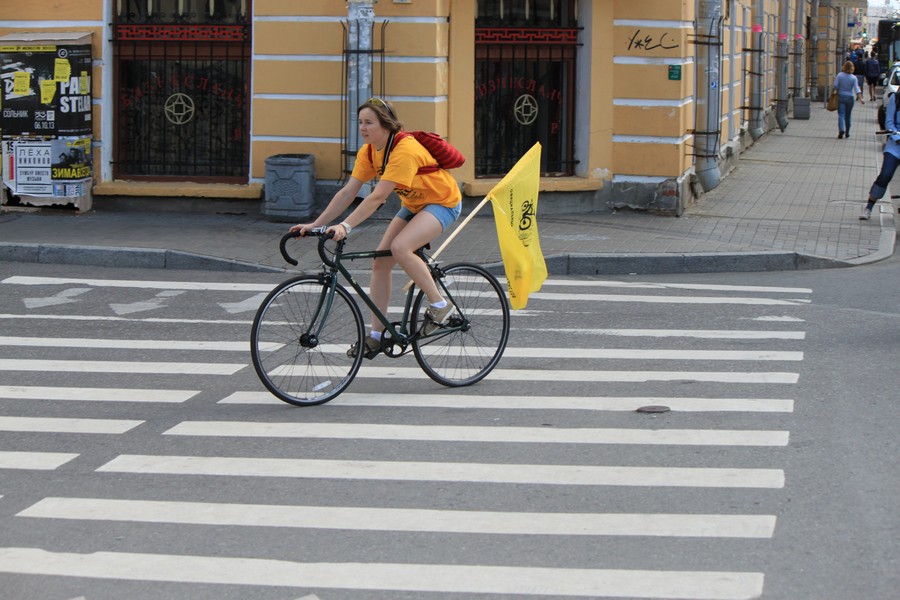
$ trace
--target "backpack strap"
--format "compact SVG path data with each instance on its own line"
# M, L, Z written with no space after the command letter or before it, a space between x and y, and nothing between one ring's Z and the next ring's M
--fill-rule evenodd
M392 151L399 141L411 134L401 130L401 131L391 133L387 142L382 167L382 174L386 168L390 155ZM371 143L369 145L369 158L374 168L375 151Z

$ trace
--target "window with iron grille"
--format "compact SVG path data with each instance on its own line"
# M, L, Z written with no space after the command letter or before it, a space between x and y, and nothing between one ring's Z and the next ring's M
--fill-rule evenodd
M114 39L116 103L115 126L114 177L122 179L161 179L233 182L247 182L249 174L250 0L114 0Z
M477 177L502 177L536 141L542 144L541 172L545 176L572 176L575 170L574 139L576 53L578 44L577 0L478 0L475 37L475 138L476 148L475 169Z

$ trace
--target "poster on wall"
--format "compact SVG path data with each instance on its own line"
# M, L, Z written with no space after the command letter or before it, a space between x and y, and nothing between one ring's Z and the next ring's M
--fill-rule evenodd
M85 195L90 186L92 169L91 148L91 137L77 138L33 139L21 138L12 140L8 139L3 141L3 161L4 165L3 182L13 194L41 198L73 198Z
M0 126L5 137L28 135L47 136L82 136L92 134L92 103L91 94L92 54L89 34L57 33L21 33L0 36Z

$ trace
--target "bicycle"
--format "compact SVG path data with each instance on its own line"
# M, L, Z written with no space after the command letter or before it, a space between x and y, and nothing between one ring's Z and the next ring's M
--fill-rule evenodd
M346 239L336 242L332 251L325 248L330 236L322 228L308 234L318 237L318 253L323 265L320 273L296 276L281 283L266 296L256 313L251 330L251 351L254 368L265 387L282 401L299 406L319 405L332 400L350 385L360 369L364 356L364 351L349 352L350 348L364 349L365 325L360 307L353 295L341 282L342 278L385 327L386 345L380 352L393 359L413 353L419 366L434 381L448 387L468 386L482 380L499 362L507 344L510 325L510 310L504 290L496 278L482 266L468 263L458 263L442 267L421 248L414 253L426 263L444 298L455 305L456 310L444 324L427 335L421 329L428 302L423 292L412 285L407 290L401 321L391 321L381 312L344 264L349 261L391 256L390 250L344 252ZM300 233L290 231L280 239L280 252L287 262L295 266L299 263L287 253L286 242Z

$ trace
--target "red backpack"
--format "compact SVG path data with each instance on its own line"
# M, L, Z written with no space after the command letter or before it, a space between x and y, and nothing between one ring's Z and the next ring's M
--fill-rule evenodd
M462 166L466 159L459 150L435 133L420 131L405 132L400 131L391 135L381 171L386 167L391 152L400 140L411 135L428 151L437 163L437 166L423 166L418 169L417 174L433 173L439 169L453 169ZM370 143L369 152L370 161L374 164L374 155L373 148Z

